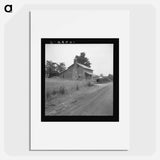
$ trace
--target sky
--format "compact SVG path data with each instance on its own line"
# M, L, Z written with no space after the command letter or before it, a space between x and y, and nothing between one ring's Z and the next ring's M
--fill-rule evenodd
M76 55L80 55L81 52L85 52L86 54L86 56L89 60L91 64L91 68L93 69L93 74L99 75L102 74L105 76L106 76L109 74L113 74L113 44L46 44L45 48L46 60L50 60L57 63L64 62L66 66L67 67L68 67L73 64L74 59Z

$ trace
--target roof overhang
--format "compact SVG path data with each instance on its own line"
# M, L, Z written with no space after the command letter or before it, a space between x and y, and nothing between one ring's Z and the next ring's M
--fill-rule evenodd
M85 71L83 72L86 73L89 75L94 75L92 73Z

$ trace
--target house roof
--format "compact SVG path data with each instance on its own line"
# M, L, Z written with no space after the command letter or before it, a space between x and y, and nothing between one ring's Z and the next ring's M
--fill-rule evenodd
M87 69L93 71L92 69L82 64L76 62L76 64L80 66L85 69ZM65 72L71 67L75 64L74 63L70 66L64 71L59 74L61 74Z
M91 72L83 71L89 75L93 75Z
M92 70L92 69L82 64L78 63L77 64L83 68L87 69Z

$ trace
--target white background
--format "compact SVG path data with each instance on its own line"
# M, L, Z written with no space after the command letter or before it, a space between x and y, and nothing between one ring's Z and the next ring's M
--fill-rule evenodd
M31 150L46 150L63 149L82 150L87 149L102 150L106 149L111 150L128 150L129 146L129 11L118 11L114 10L109 11L103 10L65 10L47 11L41 10L43 11L31 11ZM119 111L120 122L49 122L41 122L41 83L41 38L55 38L119 38L119 52L120 62L119 73L120 77L119 84Z
M159 83L160 79L160 58L159 54L160 50L159 44L160 38L160 34L159 30L160 26L160 0L114 0L110 1L96 0L83 0L79 1L75 0L26 0L7 1L8 3L12 2L14 9L12 14L3 13L3 7L6 2L2 0L0 3L0 35L1 63L1 95L0 130L0 155L0 159L16 159L35 159L100 159L139 159L141 160L160 159L160 141L159 137L160 133L160 120L159 111L160 101L159 97L160 93L160 87ZM29 126L29 104L28 100L29 90L29 81L28 77L29 73L29 68L28 29L28 11L35 8L42 9L54 9L59 8L63 2L62 9L66 6L65 4L78 4L78 8L93 8L120 9L130 9L130 82L130 150L127 152L28 152L29 132L28 133ZM3 73L5 73L5 79L3 79ZM4 97L3 91L5 91L5 100ZM27 3L29 5L22 6ZM20 73L16 71L22 71Z

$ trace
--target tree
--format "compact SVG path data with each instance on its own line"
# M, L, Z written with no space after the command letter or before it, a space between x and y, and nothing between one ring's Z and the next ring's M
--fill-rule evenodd
M76 55L74 61L78 61L77 62L84 65L88 67L91 67L91 64L88 58L84 56L86 55L85 52L81 52L80 55L81 56Z
M112 74L108 74L108 78L112 81L113 81L113 75Z
M66 70L66 67L64 62L61 62L58 66L58 72L60 73Z
M66 69L65 63L62 62L59 64L56 63L51 61L47 61L45 67L45 72L47 73L45 73L47 77L50 77L48 78L55 76L60 76L58 75Z
M102 74L100 74L100 77L104 77L104 75Z
M55 63L51 61L47 61L46 64L45 69L47 77L57 76L56 75L58 74L57 67L57 63Z

